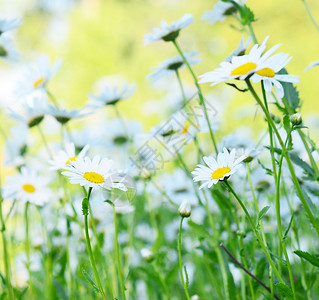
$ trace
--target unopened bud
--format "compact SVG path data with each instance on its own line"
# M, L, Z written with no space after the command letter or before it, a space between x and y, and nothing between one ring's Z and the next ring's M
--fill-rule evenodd
M154 257L154 253L150 250L148 248L145 248L141 249L141 256L148 262L149 262L153 261Z
M300 113L296 113L290 116L290 121L292 124L293 125L300 125L302 122L302 117Z
M184 217L188 218L191 214L191 209L190 202L188 200L184 200L180 206L178 210L179 214L183 217Z
M200 300L200 297L196 294L194 295L189 299L194 300Z

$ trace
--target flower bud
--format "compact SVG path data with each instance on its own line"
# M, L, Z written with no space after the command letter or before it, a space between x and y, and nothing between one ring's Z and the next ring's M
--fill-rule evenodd
M148 262L154 261L153 260L155 257L153 252L147 248L143 248L142 250L141 248L141 255L143 258L144 259Z
M188 218L191 214L191 209L190 202L188 200L184 200L180 206L178 210L179 214L180 214L180 216Z
M200 297L196 294L194 295L189 299L192 300L200 300Z
M290 116L290 121L292 124L293 125L300 125L302 122L302 117L300 113L296 113Z

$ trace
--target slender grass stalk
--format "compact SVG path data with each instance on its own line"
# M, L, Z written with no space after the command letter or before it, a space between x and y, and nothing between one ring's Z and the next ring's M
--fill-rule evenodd
M93 218L91 218L91 227L93 231L95 238L96 242L96 246L100 257L100 261L102 262L102 266L106 277L106 280L109 292L112 299L114 299L113 289L109 278L107 267L105 260L102 254L101 247L98 235ZM89 203L89 211L92 217L92 214L93 216L91 206Z
M182 233L182 225L184 217L181 217L180 225L179 229L178 238L178 248L179 262L179 266L180 274L183 286L187 300L189 300L190 299L187 288L184 277L183 273L182 258L181 247L181 243L182 237L181 239Z
M294 168L290 159L290 157L287 148L286 148L282 139L269 113L256 93L249 80L250 79L246 79L246 81L248 88L255 99L256 101L262 109L266 117L268 122L272 127L275 134L281 146L282 150L282 152L287 162L288 167L294 184L297 191L297 193L310 219L318 235L319 235L319 225L310 208L305 198L301 189L297 178L295 174Z
M43 133L42 129L41 128L39 123L37 126L37 127L39 131L40 135L40 136L47 151L50 158L52 159L53 157L52 153L49 147L46 139L44 134Z
M8 292L8 299L13 300L14 298L14 294L11 282L10 260L7 247L7 241L5 232L6 230L5 222L3 217L2 206L3 200L2 195L0 189L0 223L1 227L0 229L2 237L3 254L4 260L5 270L6 284ZM0 183L0 187L1 189L1 185Z
M155 271L155 272L160 280L161 284L164 289L167 299L169 300L171 299L171 295L166 283L165 278L164 280L163 275L158 268L156 263L154 260L153 265L153 267Z
M98 287L101 294L104 299L107 299L104 292L99 275L97 270L93 253L90 241L89 233L88 228L89 230L88 221L88 214L85 214L84 217L84 223L86 240L87 248L89 255L90 260ZM92 190L92 188L90 187L87 194L87 201L89 202L90 197Z
M312 22L317 30L318 32L319 30L319 26L314 17L312 13L310 8L305 0L302 0L303 3L310 18Z
M228 281L226 269L224 260L221 252L217 244L214 248L215 252L216 251L218 262L220 266L223 280L225 299L229 300L230 298L228 286ZM202 190L205 201L204 205L205 207L209 222L214 238L217 240L219 239L219 234L216 229L212 215L209 209L207 196L206 195L204 190Z
M224 181L224 182L226 186L233 195L238 202L242 208L257 238L259 243L263 250L270 264L278 279L281 283L284 283L282 278L277 269L271 257L269 252L264 243L252 219L247 209L244 204L236 193L231 186L227 180Z
M125 293L125 289L122 271L121 266L120 258L120 254L118 240L118 234L117 221L117 217L114 203L113 203L112 208L113 206L113 213L114 231L114 241L116 256L117 265L119 281L120 281L120 286L121 290L122 298L124 300L126 299ZM114 193L112 190L112 195L113 201L114 202Z
M30 267L31 263L30 260L30 249L29 230L29 216L28 212L29 204L30 204L28 200L25 205L25 210L24 214L25 220L25 243L26 261L26 266L28 271L29 277L30 296L31 299L33 299L33 292L32 279L32 275Z
M277 225L279 242L280 248L283 252L286 260L288 271L289 277L294 299L296 299L296 294L293 276L290 262L288 254L286 249L285 242L283 239L281 223L280 210L280 180L282 168L283 158L283 153L282 153L279 161L278 174L276 185L276 211ZM288 134L285 144L287 143L289 136ZM282 253L279 253L280 258L282 255Z
M205 116L209 129L210 136L213 143L213 144L216 154L218 153L218 150L214 135L212 129L208 115L205 100L203 96L203 94L199 85L197 81L197 78L190 65L184 55L176 40L172 40L173 43L178 52L181 56L188 69L192 76L193 77L196 88L197 88L200 101L200 103L203 107Z

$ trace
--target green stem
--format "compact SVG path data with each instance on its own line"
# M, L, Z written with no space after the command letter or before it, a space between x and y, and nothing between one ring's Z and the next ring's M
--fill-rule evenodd
M220 266L223 279L224 289L226 299L229 300L230 298L228 287L228 281L226 269L224 260L220 249L218 245L214 245L214 246L217 256L218 261ZM205 200L205 204L204 204L209 222L213 235L215 237L215 241L219 239L219 234L216 229L213 218L209 209L207 196L205 192L202 188L202 192Z
M282 150L282 152L287 162L288 167L291 174L292 179L296 189L299 197L312 223L318 235L319 235L319 225L317 221L311 211L310 207L309 207L301 189L297 178L295 174L294 168L290 159L290 157L287 148L286 148L282 139L277 129L275 124L266 108L265 108L258 95L257 95L250 82L248 78L246 81L248 88L255 99L256 101L262 109L266 117L268 122L272 127L275 134L281 146Z
M24 213L25 221L25 242L26 260L26 266L28 271L29 277L30 295L31 299L33 298L32 293L33 295L32 279L30 267L30 249L29 230L29 219L28 212L29 202L26 202L25 207L25 215Z
M161 283L163 287L166 294L168 300L172 299L171 298L171 296L165 280L163 277L162 272L160 272L157 266L155 261L154 260L153 265L155 272L160 280Z
M282 251L283 251L287 264L291 287L293 292L294 299L296 299L294 281L289 258L286 248L285 243L285 241L283 241L282 229L281 225L280 208L280 178L282 169L283 157L284 157L282 152L279 162L278 173L278 175L276 183L276 214L278 231L279 245L279 257L283 256L282 255ZM287 143L290 133L287 137L285 144Z
M181 217L180 226L178 236L178 246L179 264L180 274L183 286L187 300L191 299L189 297L189 296L186 284L185 283L183 272L182 260L181 245L182 226L182 224L184 217Z
M210 136L214 146L216 154L218 153L218 150L214 135L212 129L209 119L207 111L207 109L204 97L203 96L201 89L197 81L197 78L195 74L192 69L183 53L176 40L174 40L172 41L178 52L181 56L188 69L192 76L194 80L195 86L197 87L199 99L200 99L200 103L203 107L205 116L209 129Z
M312 22L316 28L317 30L318 32L319 30L319 26L314 17L308 5L305 0L302 0L303 3Z
M5 268L6 284L8 291L8 296L10 300L12 300L14 299L14 295L13 290L11 283L11 275L9 257L7 247L7 242L6 238L5 233L6 228L3 216L2 207L3 199L0 190L0 223L1 227L0 229L2 237L3 247L3 252Z
M59 109L59 106L56 99L52 93L48 90L46 89L47 94L52 102L53 102L54 106L58 109Z
M103 298L106 299L100 279L96 266L92 249L90 241L89 233L88 228L89 228L88 223L88 214L84 215L84 223L86 239L87 249L88 249L90 261L92 266L95 277L96 280L99 288L99 290ZM87 197L88 203L89 201L92 190L91 186L88 191Z
M46 149L48 153L50 158L52 159L53 157L52 153L49 147L44 134L43 134L42 130L40 126L40 125L41 124L37 125L41 138Z
M272 259L268 250L265 245L250 215L244 204L236 193L231 186L227 180L223 181L229 190L233 195L240 205L244 212L256 236L260 245L262 248L270 264L278 279L281 283L284 283Z
M118 240L118 234L117 221L117 217L115 209L114 202L112 206L113 208L114 234L114 242L116 254L117 265L118 273L120 284L121 292L123 300L127 299L126 298L125 293L125 289L124 285L123 276L121 268L120 256ZM112 190L112 197L114 201L114 193Z
M91 217L91 227L93 231L96 241L96 246L102 262L102 264L106 278L107 286L108 284L108 289L112 299L114 299L113 291L111 283L109 279L108 271L107 270L107 266L104 258L102 254L101 247L98 234L96 230L96 229L93 217L92 219ZM91 206L89 203L89 211L92 217L92 214L93 216Z

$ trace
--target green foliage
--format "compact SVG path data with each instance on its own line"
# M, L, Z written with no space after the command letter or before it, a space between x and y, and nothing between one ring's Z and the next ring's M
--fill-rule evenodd
M260 230L260 223L263 217L267 212L270 208L270 206L265 206L259 213L258 215L257 222L256 226L257 230Z
M294 295L293 294L293 293L290 287L289 287L283 283L280 282L276 284L277 292L278 294L288 300L292 300Z
M319 267L319 258L316 256L304 251L298 250L297 250L293 252L301 258L303 258L307 261L313 265L317 267Z

